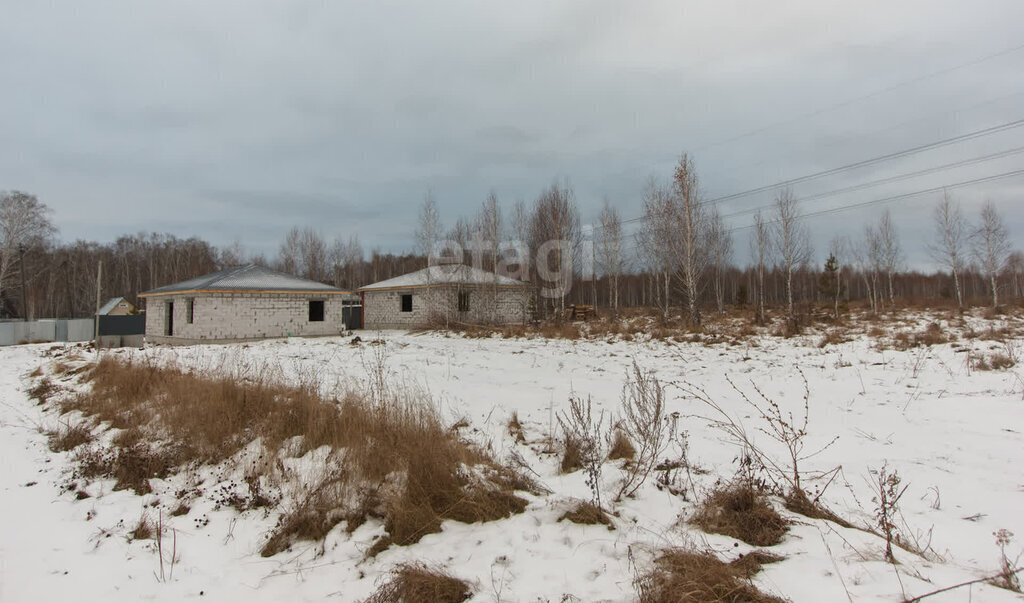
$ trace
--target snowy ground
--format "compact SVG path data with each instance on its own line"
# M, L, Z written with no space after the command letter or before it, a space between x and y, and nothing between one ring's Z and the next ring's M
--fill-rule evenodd
M450 522L412 547L394 547L367 561L365 551L384 528L372 521L348 535L338 527L321 543L302 543L267 560L258 553L277 517L275 512L217 509L212 494L194 502L189 515L165 519L175 535L178 555L172 578L160 581L160 562L152 540L129 542L125 535L145 510L153 517L173 507L178 482L154 480L154 494L140 497L101 481L90 485L84 501L61 489L68 481L70 453L51 453L39 429L56 427L62 419L27 399L28 373L43 363L54 345L0 347L0 600L322 600L356 601L367 596L396 563L424 560L474 584L474 601L634 601L633 579L661 548L691 544L717 551L726 561L752 548L727 537L705 534L685 523L694 504L648 483L634 499L614 505L616 530L556 521L573 499L591 498L582 473L559 475L556 457L540 453L555 414L565 409L570 395L588 396L610 416L619 412L621 387L633 360L669 384L670 411L681 413L676 430L688 433L690 462L705 472L695 476L699 491L736 474L738 447L696 415L709 411L672 384L695 383L754 432L760 421L726 380L751 393L754 386L799 416L803 401L803 373L810 387L809 450L840 438L803 468L822 471L841 465L843 470L822 498L836 513L856 525L872 525L871 471L886 462L910 485L901 502L904 535L931 547L924 557L898 550L896 568L882 560L883 542L872 534L783 512L793 523L783 542L771 549L787 559L769 566L753 580L761 589L794 601L895 601L994 573L1000 559L993 532L1003 528L1018 534L1007 550L1015 558L1024 544L1024 370L1019 366L999 371L975 371L968 358L991 352L1024 352L1021 339L998 343L979 338L904 351L878 350L874 338L818 348L819 336L788 339L756 337L744 344L703 344L660 341L505 339L383 332L392 380L427 388L449 420L467 419L471 437L490 446L499 459L520 455L553 494L531 497L527 512L503 521L471 525ZM290 375L318 374L327 385L364 379L369 347L338 338L274 340L255 344L117 351L104 353L151 355L202 368L243 360L273 365ZM932 601L1016 601L1021 596L983 583L928 599ZM528 444L516 444L505 427L514 410L525 426ZM602 472L607 500L622 473L610 463ZM211 493L219 476L212 470L202 477L205 492ZM780 453L764 436L757 438L769 450ZM979 331L991 325L977 318Z

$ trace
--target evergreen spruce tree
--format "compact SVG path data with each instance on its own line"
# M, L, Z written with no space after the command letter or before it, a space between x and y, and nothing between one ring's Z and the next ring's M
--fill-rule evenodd
M834 318L838 320L839 314L839 301L843 291L842 285L839 272L839 264L835 254L831 254L826 262L818 284L819 293L825 298L833 301L834 309Z

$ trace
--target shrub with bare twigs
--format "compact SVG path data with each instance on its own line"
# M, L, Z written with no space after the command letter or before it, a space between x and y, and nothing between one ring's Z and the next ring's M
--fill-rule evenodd
M668 428L665 407L664 388L652 371L645 371L634 361L623 388L622 397L623 418L621 426L636 450L633 459L626 467L626 474L616 496L616 500L633 495L645 482L658 463L668 444Z
M885 557L891 564L896 562L893 552L892 545L894 541L898 541L899 537L896 523L899 501L907 489L907 485L901 486L901 479L896 470L889 471L887 466L884 462L882 466L878 471L874 482L875 492L872 500L875 504L875 520L886 542Z
M601 469L604 460L602 427L604 419L603 410L595 417L592 411L592 401L589 397L585 400L574 395L570 397L568 410L558 414L558 421L564 433L566 453L571 450L578 459L578 464L587 473L586 482L592 493L592 501L597 507L602 508L600 488ZM563 471L566 464L565 459L568 455L563 457Z
M1000 550L1000 568L999 577L992 581L993 585L1010 590L1014 592L1021 592L1021 586L1019 574L1021 570L1018 566L1020 555L1015 559L1011 560L1006 552L1006 548L1011 543L1014 533L1006 529L1001 529L992 533L996 538L996 543Z
M810 389L806 378L801 374L804 386L802 416L796 418L793 413L785 410L773 399L765 394L756 384L750 383L755 395L750 395L727 378L730 385L756 413L763 424L756 429L778 444L786 451L787 460L783 462L777 460L763 448L755 443L744 425L730 414L702 388L689 382L680 386L685 394L713 411L712 416L703 418L730 437L760 467L764 468L769 479L780 494L794 495L798 492L804 492L804 482L834 475L839 468L810 472L802 469L802 463L820 454L838 440L838 435L824 444L808 451ZM818 499L823 494L824 488L817 494Z

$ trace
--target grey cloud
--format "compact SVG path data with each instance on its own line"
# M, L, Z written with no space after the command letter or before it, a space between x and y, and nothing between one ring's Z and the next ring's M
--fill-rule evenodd
M0 98L0 187L31 190L53 207L64 237L111 238L122 231L169 229L180 236L205 235L215 244L242 243L271 253L291 225L314 225L329 237L358 232L368 248L408 249L417 208L428 188L438 197L445 220L474 211L492 188L504 203L533 198L556 177L570 179L586 220L607 196L627 218L639 213L639 198L650 174L666 178L681 151L694 152L707 196L729 194L1021 117L1021 51L850 103L845 102L1019 43L1024 6L1015 0L907 2L753 4L739 1L529 2L506 5L463 0L432 3L221 2L144 5L125 0L82 5L65 0L52 3L15 2L4 6L0 36L0 75L6 91ZM1020 141L1019 131L909 160L837 176L798 189L802 195L994 151ZM1024 232L1020 179L958 191L967 206L989 196L999 203L1015 233ZM1011 168L996 164L809 203L808 210L938 185L949 180ZM815 219L816 246L822 250L832 234L858 230L882 209L874 207ZM928 201L891 204L897 222L919 237ZM770 193L728 203L729 211L741 211L770 201ZM912 262L928 261L914 248Z

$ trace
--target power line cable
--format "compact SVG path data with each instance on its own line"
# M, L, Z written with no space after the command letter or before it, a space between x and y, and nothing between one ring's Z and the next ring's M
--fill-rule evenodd
M1003 158L1024 152L1024 146L1011 149L983 156L950 163L925 169L893 176L833 190L808 196L803 196L798 199L802 202L815 200L895 182L929 174ZM770 204L726 214L723 218L728 218L752 214L772 206Z
M850 204L803 214L801 218L810 218L840 212L872 205L891 202L942 191L953 188L958 188L1017 176L1024 175L1024 168L1008 172L930 188L888 197ZM752 224L729 229L730 232L751 228ZM769 220L768 223L774 223L776 220Z
M871 158L803 176L711 199L704 203L709 204L714 204L796 184L802 183L827 176L900 158L937 148L1021 127L1024 123L1024 118L1015 121L1009 122L926 144Z
M881 89L819 109L751 130L724 140L699 147L695 152L711 149L756 135L780 126L798 122L802 120L811 118L873 98L916 83L937 77L1019 51L1024 49L1024 44L1016 46L983 56L964 63L959 64L905 80Z
M941 192L948 189L960 188L977 184L1024 175L1024 168L1008 172L966 180L901 194L849 204L803 214L800 218L812 218L869 206L903 200L923 195ZM727 229L730 233L751 228L754 226L750 225L738 226ZM639 244L635 242L625 247L625 251L638 249ZM772 224L778 221L771 219L766 221L767 224Z
M850 140L855 138L859 139L866 138L882 133L889 133L915 123L926 122L942 116L951 115L958 119L960 114L970 112L982 107L1024 95L1024 91L1019 91L992 98L970 105L942 111L924 116L919 116L893 124L887 124L880 128L868 132L858 131L857 136L845 135L837 137L824 144L817 145L815 149L827 149L841 144L845 144ZM769 162L772 158L767 158L737 167L736 170L761 166Z
M834 168L811 174L707 200L703 204L714 204L800 183L887 161L912 155L929 150L1021 127L1024 123L1024 118L979 130L906 149L862 160ZM642 215L620 221L622 225L638 222L644 219ZM601 228L599 224L584 225L589 226L592 232Z

